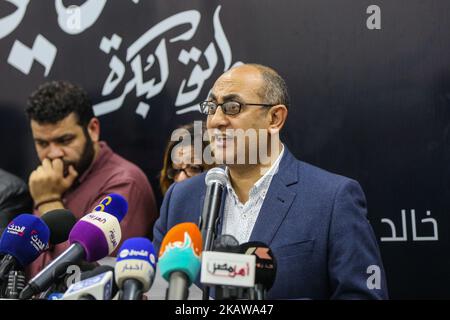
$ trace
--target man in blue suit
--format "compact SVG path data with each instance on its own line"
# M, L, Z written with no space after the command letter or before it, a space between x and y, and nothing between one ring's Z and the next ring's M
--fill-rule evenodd
M239 242L258 241L264 242L272 249L278 264L275 282L267 297L273 299L384 299L388 297L384 270L376 239L367 217L365 196L358 182L323 170L296 159L279 139L278 134L284 125L288 114L289 98L285 82L273 69L260 65L249 64L236 67L223 74L215 83L208 100L201 104L201 111L206 114L212 152L217 162L227 163L226 170L228 181L218 231L222 234L233 235ZM205 192L205 173L171 186L165 196L159 217L154 228L154 244L158 250L164 236L169 229L182 222L198 222L202 209ZM240 143L236 143L237 130L256 131L257 141L251 141L248 134ZM259 155L255 162L251 155L255 147ZM265 152L267 157L261 157L261 151Z

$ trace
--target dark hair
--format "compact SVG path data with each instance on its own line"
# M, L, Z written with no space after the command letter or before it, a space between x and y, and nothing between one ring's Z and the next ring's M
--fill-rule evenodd
M287 86L283 78L273 69L269 67L263 65L257 64L247 64L257 69L261 74L264 83L260 89L259 94L265 103L274 104L283 104L288 108L290 104L290 99Z
M26 112L29 118L40 123L49 123L54 124L66 118L69 114L74 113L78 119L78 124L85 128L94 116L91 102L86 92L81 87L66 81L50 81L39 86L37 90L32 93L27 102Z
M181 142L177 141L173 141L169 140L164 153L163 166L160 172L159 180L160 184L160 188L163 195L166 193L169 188L174 182L174 180L168 177L168 170L173 167L171 156L172 151L176 145L177 145ZM185 125L178 127L178 129L185 129L187 130L186 134L191 136L191 146L194 147L195 132L193 123ZM202 155L205 148L209 145L209 141L203 141L202 136L206 129L206 125L202 120L202 130L201 134L198 138L202 139ZM205 163L203 156L202 157L202 165L204 172L215 166L214 164L210 165Z

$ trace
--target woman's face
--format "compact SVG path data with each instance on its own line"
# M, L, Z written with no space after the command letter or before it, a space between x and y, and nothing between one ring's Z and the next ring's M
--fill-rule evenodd
M168 171L168 176L176 182L179 182L199 174L203 172L203 167L200 163L201 163L201 159L196 159L194 153L192 146L176 146L172 155L172 167Z

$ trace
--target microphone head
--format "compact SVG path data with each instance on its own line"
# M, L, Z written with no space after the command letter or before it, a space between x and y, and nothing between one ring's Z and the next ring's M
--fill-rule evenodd
M207 186L208 186L214 183L218 183L222 186L226 186L227 181L228 179L225 170L219 167L216 167L209 170L208 171L205 177L205 182Z
M92 270L86 271L81 273L80 277L80 281L82 281L99 275L107 272L110 271L114 273L114 267L107 265L100 265ZM114 297L117 293L119 289L118 288L115 281L112 281L112 288L111 297Z
M46 224L49 228L50 232L50 236L49 243L53 245L59 244L67 241L70 233L77 221L75 217L71 211L64 209L58 209L47 212L41 218Z
M128 279L137 279L143 286L143 293L149 290L153 282L155 276L157 257L153 245L149 239L141 237L136 237L134 238L130 238L124 241L118 253L115 268L115 279L118 287L122 288L124 281Z
M93 212L98 211L107 213L116 217L120 223L128 211L128 202L124 197L119 194L111 193L106 196L94 209Z
M49 228L42 219L31 214L21 214L13 219L8 225L4 231L0 240L0 254L8 254L16 258L22 267L25 267L35 260L44 250L48 249L48 245L50 234Z
M241 253L248 255L254 255L256 258L255 283L258 284L262 284L265 289L268 290L273 286L276 276L277 265L275 257L272 252L270 248L262 242L254 241L252 242L248 242L240 245Z
M92 262L101 259L112 253L117 247L121 239L121 230L119 221L116 217L107 213L98 211L95 211L86 215L75 224L69 235L69 244L78 243L83 246L85 253L85 261Z
M201 233L196 224L188 222L184 223L180 223L169 230L162 242L159 254L159 269L160 267L162 277L168 281L172 272L177 271L185 273L188 277L190 284L194 282L200 270L201 264L200 258L202 250L202 240Z
M231 235L223 234L225 235L220 235L214 240L213 247L213 251L224 252L236 253L240 253L240 249L238 240L233 236Z

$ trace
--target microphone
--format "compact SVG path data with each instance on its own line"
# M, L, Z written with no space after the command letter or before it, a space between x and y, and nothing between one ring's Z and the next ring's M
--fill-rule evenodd
M44 223L42 219L31 214L21 214L13 219L8 225L3 234L0 240L0 254L4 255L0 263L0 281L5 279L8 275L10 271L14 271L18 268L22 269L35 260L42 252L48 248L50 233L48 226Z
M22 291L25 286L26 282L25 277L25 273L22 271L10 271L8 275L8 276L4 297L10 299L16 299L18 298L21 291Z
M194 223L187 222L178 224L169 230L162 242L159 254L159 266L162 276L169 284L166 295L166 300L186 300L188 296L188 288L195 280L200 270L200 257L202 250L202 239L200 231Z
M239 242L234 236L226 234L225 235L221 235L217 237L214 241L213 246L213 251L225 252L236 253L240 253Z
M236 298L236 292L232 292L229 287L249 288L253 288L255 284L255 256L235 253L214 251L204 251L202 254L201 273L200 282L207 286L221 286L226 290L218 292L220 297L229 299L232 298ZM221 296L223 292L223 297Z
M240 245L241 252L247 255L251 255L256 258L255 281L255 285L254 292L256 296L251 297L251 299L261 300L265 300L266 295L267 291L271 289L274 283L276 276L277 264L276 259L271 250L267 245L262 242L254 241L252 242L248 242Z
M249 288L239 287L233 286L222 285L218 286L215 286L215 293L214 295L216 300L227 300L246 299L248 296L248 292ZM236 253L240 253L240 249L238 240L232 235L224 234L226 235L221 235L216 238L213 245L213 251L218 252Z
M69 234L69 239L70 247L49 264L30 281L21 293L19 299L29 299L34 295L49 288L53 281L64 272L60 265L69 264L78 264L83 260L89 262L93 262L103 258L113 252L118 245L121 239L121 235L120 222L125 215L128 208L126 201L123 197L117 194L110 194L102 200L92 213L87 214L76 223Z
M213 242L215 238L215 231L217 226L223 191L227 181L227 176L224 169L217 167L209 170L205 177L205 182L207 187L205 197L202 213L200 217L199 226L203 241L203 251L207 251L212 249Z
M49 244L56 245L67 241L71 230L77 221L75 217L71 211L64 209L58 209L47 212L41 218L46 224L50 228L50 233Z
M199 228L200 228L203 241L203 251L207 251L211 250L216 234L216 230L219 220L219 212L222 198L223 190L227 182L227 176L224 169L217 167L209 170L205 177L206 190L202 213L199 219ZM209 288L204 286L203 291L202 299L206 301L209 297Z
M142 300L142 295L149 290L154 280L156 267L156 254L153 245L149 239L141 237L128 238L122 245L119 251L117 261L115 267L115 278L117 285L121 290L119 296L119 300Z
M114 281L114 268L106 265L102 265L93 270L82 273L81 277L81 281L71 285L61 298L63 300L111 300L117 293L118 289Z

